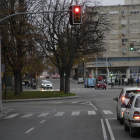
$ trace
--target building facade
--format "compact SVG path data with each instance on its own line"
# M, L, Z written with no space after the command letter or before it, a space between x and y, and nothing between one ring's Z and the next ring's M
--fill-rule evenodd
M86 73L88 70L88 77L97 78L98 77L102 75L105 79L110 77L110 73L112 72L114 77L133 78L137 78L140 74L140 4L135 4L129 5L132 3L128 3L132 0L126 0L128 4L128 5L105 6L103 6L103 14L106 14L112 22L113 24L113 28L111 28L110 32L106 34L105 40L106 44L106 51L101 58L92 58L90 62L86 62L84 66L86 67L86 68L84 76L85 79L87 77L87 73ZM130 50L130 44L134 46L133 50ZM132 2L139 2L139 0L135 1Z

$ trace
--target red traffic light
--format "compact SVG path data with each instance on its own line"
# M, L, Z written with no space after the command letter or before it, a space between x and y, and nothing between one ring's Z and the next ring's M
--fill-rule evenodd
M77 25L82 23L82 9L80 8L83 8L79 5L74 5L76 6L70 6L70 11L71 9L70 16L70 24L73 25Z
M77 13L79 13L80 10L79 7L75 7L74 11Z

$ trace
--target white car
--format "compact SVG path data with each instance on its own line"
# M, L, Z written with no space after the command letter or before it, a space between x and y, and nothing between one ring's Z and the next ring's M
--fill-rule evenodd
M78 78L78 85L80 83L84 83L84 82L83 78Z
M129 101L127 105L126 104L126 108L124 112L124 130L126 131L130 129L130 134L132 137L135 136L136 132L140 132L140 94L135 94L137 95L132 95L132 96Z
M136 87L125 87L121 90L121 94L120 92L119 97L116 97L112 100L117 101L116 110L117 118L120 122L120 124L123 124L124 120L123 119L123 115L124 111L126 108L126 106L129 101L129 100L133 93L140 93L140 88Z
M52 83L51 82L46 80L42 80L42 82L41 87L45 89L45 88L49 88L52 89Z

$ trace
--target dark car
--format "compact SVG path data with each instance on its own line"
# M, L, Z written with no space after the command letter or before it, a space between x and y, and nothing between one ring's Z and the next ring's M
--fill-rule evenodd
M106 89L106 83L103 81L98 81L95 86L95 89L98 88L96 89L101 88Z

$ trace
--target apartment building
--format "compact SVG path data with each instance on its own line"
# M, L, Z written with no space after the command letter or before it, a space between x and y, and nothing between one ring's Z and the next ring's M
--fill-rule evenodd
M101 75L105 78L110 77L110 73L112 72L114 77L119 77L128 78L132 77L133 78L137 78L140 74L140 0L126 0L125 3L126 5L105 6L103 6L103 14L104 14L108 15L109 19L114 23L113 29L107 34L105 39L106 45L106 52L102 55L104 56L100 57L94 58L89 62L84 63L84 69L83 66L83 62L80 67L79 65L78 71L79 69L79 73L83 73L83 75L78 76L80 77L84 77L84 78L88 77L95 78L100 76ZM133 51L130 50L130 43L133 43L134 47Z

